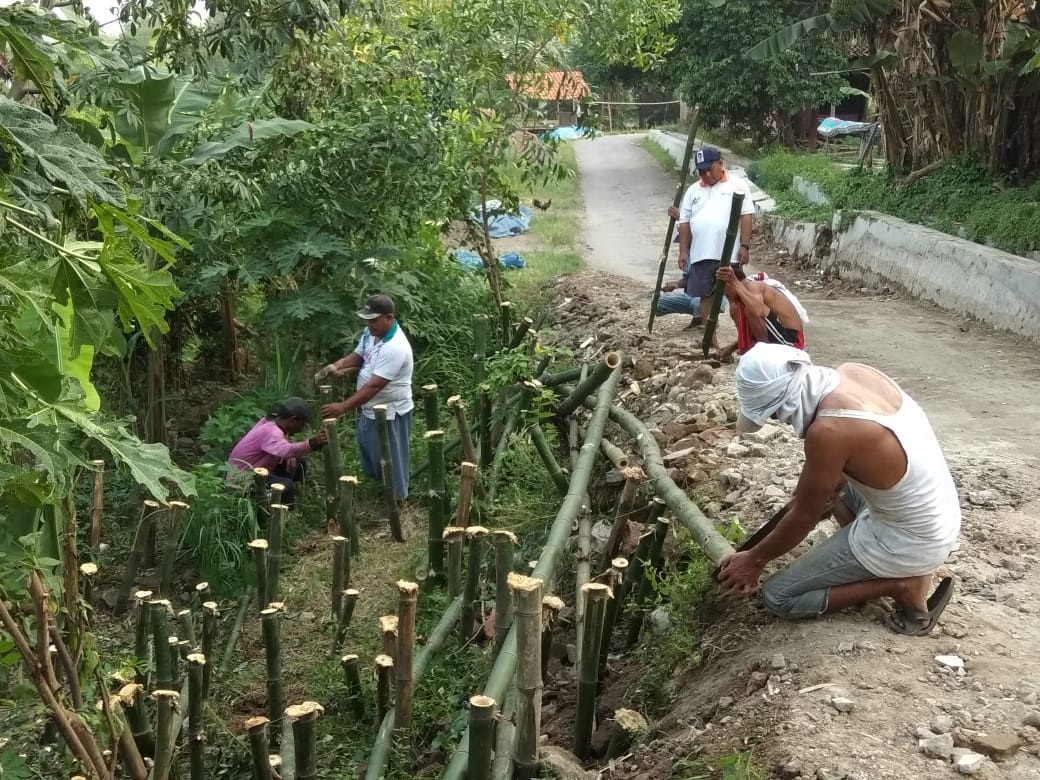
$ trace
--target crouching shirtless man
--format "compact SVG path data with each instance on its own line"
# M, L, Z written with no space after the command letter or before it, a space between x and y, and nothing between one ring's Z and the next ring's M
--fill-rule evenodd
M842 501L834 503L841 530L768 578L760 592L766 607L779 617L794 619L817 616L883 597L894 599L897 609L884 620L896 632L918 636L930 633L951 598L953 578L945 578L929 597L932 574L943 564L956 543L962 521L956 488L939 444L924 411L890 377L864 364L846 363L835 369L814 366L806 352L788 346L760 343L741 358L735 375L740 411L737 430L755 431L771 418L793 426L804 442L805 462L789 512L755 548L728 556L721 562L720 581L733 592L750 593L757 585L766 564L790 551L808 535L844 479L846 486Z

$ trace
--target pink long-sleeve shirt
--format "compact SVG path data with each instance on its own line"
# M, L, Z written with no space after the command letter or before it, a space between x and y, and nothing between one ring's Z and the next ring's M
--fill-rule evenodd
M311 448L308 440L295 443L289 441L281 427L273 419L263 418L237 443L230 453L228 461L229 466L242 470L252 469L262 467L271 470L283 459L300 457L310 452Z

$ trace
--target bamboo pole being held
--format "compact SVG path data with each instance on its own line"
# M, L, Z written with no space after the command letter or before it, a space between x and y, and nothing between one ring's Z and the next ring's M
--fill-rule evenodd
M350 705L356 719L362 722L365 718L365 705L362 684L361 685L359 658L356 654L348 654L341 657L341 664L344 674L344 679Z
M279 504L271 504L270 525L268 543L266 589L265 597L262 603L266 605L280 601L280 575L283 547L283 536L286 519L289 509L287 505Z
M149 623L151 627L154 665L156 677L155 682L157 689L169 689L173 687L174 683L173 656L169 650L168 613L170 609L169 601L162 599L150 601L148 605L149 611Z
M509 688L497 725L495 741L495 753L490 775L492 780L513 780L514 769L512 758L512 747L515 736L515 726L513 720L516 702L516 688Z
M159 506L157 502L146 499L143 503L131 551L128 557L120 587L118 591L113 612L117 616L121 616L126 610L134 583L139 569L146 557L146 549L154 521L155 513Z
M346 537L350 540L350 553L352 558L358 558L360 554L359 530L355 516L355 507L354 498L359 479L355 476L346 475L339 478L340 495L339 500L339 535Z
M266 539L256 539L247 544L251 551L255 567L257 600L258 609L263 609L268 602L267 598L270 592L267 579L269 568L268 555L269 545Z
M522 780L529 780L538 774L538 750L541 727L542 666L541 661L543 580L514 573L509 577L515 603L515 616L517 667L516 684L518 694L516 711L517 721L513 753L513 759L516 766L516 776Z
M204 701L208 700L211 687L213 663L217 635L219 628L219 609L216 602L207 601L202 604L203 619L202 628L201 653L207 659L203 671L203 693L202 697Z
M277 744L280 734L284 705L281 654L281 642L280 623L282 608L281 603L273 603L260 612L262 634L265 652L265 661L268 720L270 721L269 738L271 742Z
M466 528L450 526L444 530L443 535L447 550L447 564L446 568L448 596L454 598L462 593L462 574L463 544Z
M253 468L253 495L258 529L262 535L267 536L269 532L268 527L270 510L268 481L269 473L268 469L261 467Z
M153 780L168 780L171 774L176 746L173 734L174 721L176 716L177 703L180 695L177 691L159 689L150 694L156 703L157 740L154 763L151 776Z
M198 653L189 655L187 659L188 674L188 731L190 780L205 780L206 776L204 751L206 739L203 721L204 695L204 671L208 662L204 655Z
M427 432L431 431L440 430L439 417L439 407L438 386L435 384L427 384L422 387L422 391L424 403L424 413Z
M481 383L478 390L477 404L478 418L479 466L485 470L489 468L492 460L493 453L491 432L492 426L491 422L493 411L490 393L490 386Z
M605 354L586 379L577 386L558 406L556 412L557 416L561 418L567 417L577 410L590 395L621 367L621 358L620 353L611 351Z
M728 263L732 264L733 253L736 243L743 202L745 195L739 192L733 192L727 228L721 256ZM725 285L716 279L710 311L707 319L704 323L704 333L702 339L702 348L703 356L707 358L714 340L718 319L725 290Z
M587 583L584 588L586 603L582 656L578 660L578 672L577 703L575 721L574 754L581 760L588 760L591 750L591 739L594 728L595 702L598 685L598 672L601 642L603 634L603 623L607 600L610 595L610 587L600 583Z
M509 583L509 576L513 571L515 547L518 543L517 537L509 530L496 530L492 532L495 555L496 586L494 656L498 656L513 621L512 595Z
M100 551L101 535L104 504L104 484L105 460L93 460L89 463L94 467L92 496L91 503L91 519L90 546L92 551L96 556Z
M479 600L480 588L480 578L484 554L484 539L489 530L481 526L471 526L466 529L467 546L466 561L466 576L463 594L463 603L462 618L460 622L460 642L464 645L473 640L480 628L480 623L483 616L483 610Z
M268 731L269 720L262 716L255 716L247 719L244 724L248 733L252 763L252 780L274 780L269 759L270 749L267 735Z
M629 709L622 708L615 711L614 724L608 744L605 758L609 761L618 758L628 752L631 745L649 730L649 725L643 716L639 713Z
M345 639L347 631L351 623L353 615L360 593L357 589L349 588L343 592L341 603L341 610L337 618L336 629L334 633L334 641L332 654L337 656Z
M181 501L169 501L169 517L162 561L160 569L159 592L161 597L169 599L172 594L172 589L177 556L180 542L180 525L185 512L189 509L189 505Z
M349 583L347 572L350 558L349 545L349 538L337 535L330 538L333 548L332 571L332 580L330 602L331 619L334 623L338 621L342 606L343 591Z
M443 581L445 573L444 542L443 533L446 526L446 487L444 445L444 431L434 429L427 432L425 438L430 466L429 491L427 495L428 509L428 532L427 547L428 577L437 582Z
M565 606L563 601L558 597L552 595L543 597L543 623L542 646L542 673L543 681L547 680L547 676L554 630L561 611Z
M469 698L469 724L471 736L471 743L468 761L468 780L489 780L494 752L493 749L494 741L496 700L482 695L476 695Z
M377 682L377 697L376 724L382 724L391 706L392 679L394 671L394 659L386 653L377 655L375 659Z
M464 528L468 527L473 491L476 481L477 464L465 460L460 467L460 481L458 502L454 526Z
M565 495L569 486L569 481L556 459L540 424L535 421L529 428L533 444L554 483L562 494Z
M310 701L306 701L300 704L287 707L284 714L292 723L295 762L295 777L299 780L313 780L317 775L316 746L316 725L318 718L324 714L324 709L320 704Z
M381 638L382 654L386 655L396 662L397 645L397 641L399 630L397 615L385 615L379 618L379 630Z
M407 735L411 728L414 684L413 673L416 610L419 585L413 582L398 581L397 586L399 594L398 621L398 629L395 664L396 686L396 728Z

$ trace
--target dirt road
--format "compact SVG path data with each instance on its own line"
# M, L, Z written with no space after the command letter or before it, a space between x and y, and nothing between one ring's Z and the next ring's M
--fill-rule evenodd
M1040 657L1038 550L1040 546L1040 502L1034 473L1040 461L1040 363L1035 345L891 293L853 288L796 265L760 234L754 242L751 264L783 280L802 299L812 319L806 333L809 351L820 365L860 360L890 373L925 408L941 440L961 492L963 515L961 543L945 567L958 578L958 590L939 630L926 640L898 637L881 626L874 608L808 622L780 624L752 604L730 607L718 625L708 629L711 643L728 648L722 658L696 671L674 723L698 722L699 728L675 739L707 743L753 737L774 776L792 778L939 778L955 776L950 750L970 744L985 753L987 734L1014 743L1009 762L985 760L977 776L1014 779L1040 777L1040 731L1024 723L1039 723ZM639 136L621 135L576 143L586 207L589 272L580 288L601 299L607 327L643 329L674 180L639 145ZM710 471L718 496L733 490L724 481L737 480L744 495L763 495L762 475L786 466L797 476L800 443L782 439L773 443L766 470L739 456ZM651 336L634 338L641 357L658 367L680 362L677 345L700 337L681 330L686 318L668 317ZM770 654L779 653L795 668L793 674L778 671L765 690L745 685L749 668L769 673ZM943 652L965 658L966 672L950 674L934 658ZM923 753L918 738L937 736L936 749L945 759ZM856 700L851 713L830 703L835 696ZM654 749L676 755L684 746L663 744ZM632 310L616 313L622 301L630 301ZM731 700L724 714L718 696ZM756 517L742 517L753 529ZM602 275L621 274L632 282ZM723 338L733 327L725 320Z

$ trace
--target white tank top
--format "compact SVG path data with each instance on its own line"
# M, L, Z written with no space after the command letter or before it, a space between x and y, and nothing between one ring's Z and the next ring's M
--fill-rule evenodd
M853 553L863 566L881 578L895 578L931 574L945 561L955 544L961 525L960 506L956 488L938 441L923 409L900 389L901 406L893 415L882 415L858 410L836 409L820 409L817 416L848 418L872 421L890 430L900 443L907 460L907 470L901 479L889 490L869 487L846 475L849 482L863 498L870 511L860 515L850 528L849 542Z

